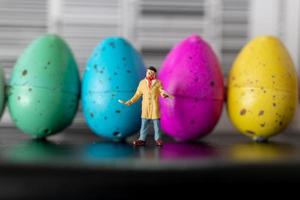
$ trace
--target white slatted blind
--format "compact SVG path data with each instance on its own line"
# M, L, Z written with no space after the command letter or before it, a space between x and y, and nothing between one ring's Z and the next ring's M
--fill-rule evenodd
M158 67L161 65L163 59L169 50L179 41L193 33L200 34L205 39L212 43L217 52L220 41L216 38L220 36L219 22L216 18L218 12L212 12L216 9L219 9L220 1L216 0L185 0L187 1L175 0L171 1L165 0L155 0L149 1L145 0L141 0L140 5L140 16L137 21L137 39L147 65L154 65ZM211 29L210 27L214 27L216 29Z
M96 44L106 36L117 35L122 35L126 37L142 52L146 64L159 67L166 54L174 44L193 33L199 34L211 44L217 53L222 55L223 65L227 71L235 55L247 38L247 32L248 0L188 0L184 1L178 0L97 0L16 0L0 0L0 63L5 69L7 77L18 56L28 43L38 36L49 31L53 31L63 36L72 48L79 65L81 73L84 69L86 61ZM80 111L74 123L79 126L85 124ZM9 118L6 112L2 121L9 122Z
M7 77L18 56L23 50L26 45L33 39L42 34L46 32L47 28L46 26L47 10L46 0L26 0L22 1L18 0L0 0L0 63L4 68Z
M249 31L248 27L249 25L249 17L250 13L249 6L249 0L223 0L222 13L222 27L223 25L222 34L222 63L224 74L227 75L234 59L247 40Z
M122 35L127 37L142 53L147 65L154 65L159 67L165 55L174 44L186 37L192 33L197 33L203 36L207 40L212 43L217 52L220 45L220 40L221 30L217 24L221 22L219 21L215 9L220 9L220 0L187 0L183 2L180 0L169 1L165 0L154 0L150 1L142 0L114 0L110 1L104 0L93 1L77 0L63 0L58 2L61 10L60 19L58 25L57 32L65 38L71 46L80 67L80 72L84 71L86 60L97 43L105 37L113 35ZM80 111L75 121L76 126L84 126L85 122Z
M221 60L224 76L227 76L234 60L240 50L247 41L249 33L249 15L251 14L251 10L249 10L249 2L252 0L222 0L222 8L221 12L222 20L221 53ZM235 130L235 129L229 119L224 107L222 115L215 129L218 132L231 131Z
M232 49L236 50L237 46L232 47L230 42L232 38L231 34L239 32L234 30L222 31L223 24L231 26L236 23L235 15L231 14L237 12L238 8L242 13L248 5L243 3L239 8L235 4L239 0L225 0L222 5L222 0L188 0L184 1L178 0L101 0L22 0L0 0L0 63L5 69L7 77L13 65L23 49L36 37L48 31L56 33L64 37L71 47L74 53L80 68L81 73L84 70L85 64L90 54L98 42L107 36L118 35L122 35L128 38L142 53L147 65L154 65L159 67L166 54L174 44L193 33L199 34L206 40L211 43L216 52L225 54L226 60ZM74 125L79 126L85 125L81 112L78 112ZM6 112L1 123L5 122L9 123L9 118ZM222 43L222 38L226 38L226 42Z
M0 0L0 64L4 69L7 81L11 70L19 55L30 42L37 37L42 34L46 33L47 29L47 0ZM2 118L1 122L1 126L11 126L11 121L9 116L7 112L5 112Z
M83 71L85 63L92 51L95 47L104 37L114 35L119 35L120 31L120 27L119 24L121 12L120 4L120 0L99 0L95 1L77 0L61 0L62 6L62 23L61 25L62 27L59 34L63 36L68 42L71 46L75 54L77 59L80 66L81 71Z
M235 57L240 49L247 42L249 31L249 19L252 13L250 4L251 0L136 0L14 0L0 0L0 64L4 67L7 78L18 56L31 41L40 35L50 31L58 34L64 37L73 50L82 73L87 59L98 42L107 36L120 35L127 38L142 52L146 64L159 67L166 54L174 44L193 33L199 34L212 45L214 49L220 56L225 74L227 74ZM86 126L81 113L79 112L73 126ZM11 124L7 112L6 112L0 124L0 126ZM284 16L290 11L280 13ZM280 26L285 28L287 22ZM286 0L290 3L294 0Z
M122 7L121 0L99 0L95 1L77 0L62 0L57 2L61 8L60 18L61 17L57 33L64 37L65 39L71 47L78 63L81 74L83 73L86 62L93 50L96 46L104 37L116 35L120 35L122 26L121 28L120 22L122 13ZM86 126L85 121L81 112L81 106L72 126L80 127L78 126Z

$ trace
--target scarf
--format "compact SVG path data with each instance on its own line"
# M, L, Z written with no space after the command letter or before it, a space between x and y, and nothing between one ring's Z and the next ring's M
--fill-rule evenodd
M152 77L146 77L146 79L148 82L148 87L151 89L153 79L154 80L155 80L155 76L150 76Z

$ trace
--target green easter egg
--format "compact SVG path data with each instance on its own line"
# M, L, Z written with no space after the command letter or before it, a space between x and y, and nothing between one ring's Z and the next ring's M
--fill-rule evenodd
M44 35L31 43L20 57L14 67L9 85L8 94L8 106L11 116L17 127L24 132L38 138L42 138L57 133L70 125L77 111L80 91L80 83L79 74L76 62L70 49L60 36L52 35Z
M0 118L1 118L5 105L5 81L3 68L0 65Z

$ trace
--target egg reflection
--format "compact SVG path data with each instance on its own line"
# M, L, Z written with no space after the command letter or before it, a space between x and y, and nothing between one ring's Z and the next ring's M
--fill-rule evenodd
M208 144L204 143L167 143L169 144L165 144L161 150L160 155L161 159L171 160L180 159L201 159L213 157L217 155L217 153L216 149Z
M283 160L288 158L292 156L293 148L291 145L280 143L264 143L260 144L250 142L252 143L237 144L233 145L231 149L229 150L230 154L230 157L234 160L238 161L257 162L265 161L266 162L270 161Z
M128 144L124 143L103 142L98 142L100 143L95 143L88 145L86 149L85 148L85 153L84 158L86 161L93 162L101 161L119 159L127 159L133 157L135 152L133 148Z
M64 160L65 162L67 158L71 158L71 154L72 150L69 146L60 145L44 140L33 140L23 143L21 143L10 148L5 152L5 157L14 162L42 162L55 163L53 162Z

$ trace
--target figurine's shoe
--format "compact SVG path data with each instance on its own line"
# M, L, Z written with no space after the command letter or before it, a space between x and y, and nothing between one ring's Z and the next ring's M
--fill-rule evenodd
M163 146L163 141L160 139L159 139L154 142L156 142L156 146Z
M142 140L135 140L134 142L133 140L133 145L136 146L145 146L146 142Z

